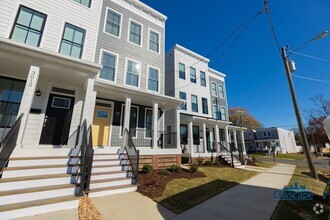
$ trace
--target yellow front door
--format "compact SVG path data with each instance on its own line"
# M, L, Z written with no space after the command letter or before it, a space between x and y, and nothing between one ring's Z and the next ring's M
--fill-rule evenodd
M109 138L110 125L111 113L111 109L107 108L101 107L96 106L95 109L93 123L93 146L108 146Z

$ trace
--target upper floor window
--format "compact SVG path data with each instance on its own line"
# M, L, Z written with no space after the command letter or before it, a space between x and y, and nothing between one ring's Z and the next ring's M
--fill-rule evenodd
M100 78L105 79L112 81L115 81L116 66L116 62L117 56L113 54L107 52L103 52L102 57L102 64L103 66L100 72Z
M179 78L184 79L185 79L185 64L179 63Z
M202 98L202 106L203 114L208 114L208 100L206 98Z
M90 7L91 3L91 0L74 0L74 1L83 5L87 7Z
M201 71L200 72L201 86L207 87L206 86L206 79L205 72Z
M139 87L139 81L140 67L140 63L130 60L128 60L127 64L126 81L126 85L134 86L135 87Z
M211 85L212 96L217 96L217 84L214 82L212 82Z
M213 102L213 111L214 117L216 120L220 120L220 115L218 103L216 99L214 99Z
M179 98L186 101L187 100L186 95L186 93L185 92L181 92L180 90L179 94ZM181 106L181 110L187 110L187 107L186 102Z
M196 83L196 69L192 67L190 67L190 79L192 83Z
M148 90L149 90L153 91L158 92L159 82L159 73L158 69L150 67L149 68L148 86Z
M221 120L227 121L225 120L227 120L226 117L226 108L225 107L221 107L220 111L221 109Z
M219 97L221 98L225 98L224 89L223 85L219 85Z
M18 15L16 19L14 27L12 31L11 38L12 39L18 42L24 43L33 46L39 46L43 32L44 26L46 19L46 15L25 7L21 6L19 9Z
M151 30L150 29L149 38L149 49L158 53L159 53L159 34Z
M77 58L81 58L82 54L83 47L85 35L85 30L70 24L66 23L65 26L64 32L60 49L60 53L66 55Z
M138 45L141 45L141 32L142 26L139 24L133 21L131 21L130 24L130 30L129 37L129 41Z
M119 37L120 32L121 16L121 15L109 9L108 9L106 25L105 30L106 32L118 37Z
M270 137L271 136L271 132L269 131L265 132L263 132L263 136L266 137Z
M191 102L192 106L191 104L192 110L194 112L198 112L198 99L196 95L191 95Z

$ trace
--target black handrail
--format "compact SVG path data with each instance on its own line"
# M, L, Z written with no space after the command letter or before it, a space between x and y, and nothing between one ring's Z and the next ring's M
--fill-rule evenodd
M234 156L232 151L228 149L224 146L223 147L222 143L218 142L214 142L214 144L219 145L219 152L221 155L223 151L230 153L231 157L231 166L234 167L234 158L233 158Z
M0 175L7 164L12 153L16 146L19 129L21 124L22 118L24 114L22 113L16 120L15 122L8 133L6 135L2 141L0 145Z
M237 151L239 153L239 157L238 157L234 154L239 161L240 161L243 166L244 164L244 160L243 151L240 149L236 148L234 144L233 143L229 143L230 147L232 152Z
M128 159L130 163L132 176L133 178L133 184L135 184L138 182L139 166L139 150L137 150L135 146L131 136L130 133L127 128L126 128L124 132L124 137L123 142L124 140L123 146L127 154Z

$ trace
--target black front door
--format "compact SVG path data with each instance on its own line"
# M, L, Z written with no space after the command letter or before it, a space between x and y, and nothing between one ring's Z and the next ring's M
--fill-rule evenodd
M54 94L50 94L49 97L43 128L40 140L40 144L62 145L66 145L68 141L69 131L71 123L74 101L74 97L70 97L61 95Z

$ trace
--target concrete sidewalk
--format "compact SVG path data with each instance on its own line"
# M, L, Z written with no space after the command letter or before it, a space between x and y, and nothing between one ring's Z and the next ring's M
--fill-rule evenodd
M262 172L256 176L238 185L215 196L192 208L170 219L173 220L198 219L205 219L209 220L216 219L269 219L277 205L278 201L273 200L273 194L275 190L281 189L288 184L294 171L295 167L294 165L279 164L278 165Z

